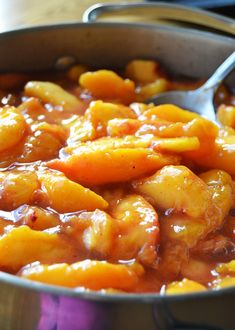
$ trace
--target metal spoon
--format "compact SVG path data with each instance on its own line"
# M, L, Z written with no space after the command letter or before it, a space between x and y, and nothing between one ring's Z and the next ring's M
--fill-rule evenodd
M235 52L233 52L217 69L211 77L199 88L195 90L189 91L171 91L160 94L152 97L145 101L145 103L154 103L155 105L166 104L174 104L182 108L190 111L195 112L212 121L217 122L216 118L214 106L213 101L215 93L218 87L226 76L235 68Z

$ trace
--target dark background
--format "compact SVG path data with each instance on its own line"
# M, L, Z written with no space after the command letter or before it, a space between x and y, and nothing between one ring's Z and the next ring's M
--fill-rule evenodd
M221 14L235 18L235 0L169 0L165 2L191 6L196 7L207 9ZM153 2L156 0L147 0Z

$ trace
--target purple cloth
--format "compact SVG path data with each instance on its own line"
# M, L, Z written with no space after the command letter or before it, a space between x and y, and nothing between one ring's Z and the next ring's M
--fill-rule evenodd
M41 294L41 316L39 321L38 330L106 330L110 327L108 325L109 319L109 309L106 304L98 303L75 298L57 296L49 294Z

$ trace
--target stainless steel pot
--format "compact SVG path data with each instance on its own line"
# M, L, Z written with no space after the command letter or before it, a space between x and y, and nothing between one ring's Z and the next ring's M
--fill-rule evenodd
M218 329L230 330L235 329L235 315L234 311L235 287L218 291L169 297L165 297L158 294L130 295L97 293L67 289L26 281L0 271L0 330L56 330L101 330L132 329L139 330L146 329L171 330L175 329L200 330ZM7 32L0 34L0 71L29 71L53 68L60 58L66 56L82 63L97 67L122 67L129 60L135 58L151 58L160 60L168 69L176 74L194 77L208 77L213 71L235 48L235 39L208 32L204 32L172 26L168 27L150 24L98 23L79 23L29 28ZM227 25L227 32L234 32L234 21L215 16L217 20ZM94 11L86 13L86 19L94 15ZM208 13L202 12L204 19ZM234 75L230 80L235 82Z

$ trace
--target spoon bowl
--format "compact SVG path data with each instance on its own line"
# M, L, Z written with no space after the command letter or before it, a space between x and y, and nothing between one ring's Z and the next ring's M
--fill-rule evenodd
M195 90L187 91L171 91L159 94L152 97L145 101L145 103L154 103L155 105L166 104L173 104L178 106L184 109L197 113L206 118L214 122L217 122L214 105L214 96L216 91L223 80L235 67L235 52L233 52L216 70L212 76L199 88Z

